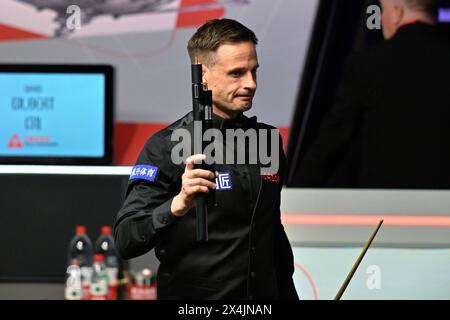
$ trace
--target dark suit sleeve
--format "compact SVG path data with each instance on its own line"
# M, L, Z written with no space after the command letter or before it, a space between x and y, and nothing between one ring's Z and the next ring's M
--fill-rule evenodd
M294 265L294 259L292 249L281 221L280 201L282 188L285 176L285 168L286 160L284 152L282 148L281 137L280 140L280 168L279 172L280 178L280 189L277 195L276 205L277 211L275 216L274 229L274 249L275 267L277 275L278 290L280 299L291 300L298 300L299 298L294 285L293 274L295 270Z
M123 205L117 216L114 228L115 243L120 256L125 259L129 259L143 254L154 248L157 243L161 240L173 224L177 222L177 218L172 214L170 209L173 198L177 192L173 187L176 183L179 169L173 165L170 159L170 153L166 140L156 135L149 139L140 154L136 163L138 165L148 165L158 167L158 172L155 181L151 182L146 180L138 179L129 181L125 200Z
M341 82L336 95L335 101L333 105L325 116L319 130L318 135L307 150L296 175L296 180L299 187L319 187L323 186L339 162L344 156L357 130L358 126L361 122L361 111L364 93L363 90L364 77L362 76L364 68L363 59L360 55L354 54L347 59Z

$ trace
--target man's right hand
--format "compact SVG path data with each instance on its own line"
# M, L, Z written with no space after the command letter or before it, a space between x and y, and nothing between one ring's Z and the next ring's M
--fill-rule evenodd
M180 193L176 196L174 198L171 205L171 210L172 214L178 217L184 216L189 210L195 206L195 195L201 192L208 193L210 189L216 189L216 184L210 181L215 178L218 174L207 170L197 169L194 168L195 162L199 162L205 160L205 155L199 154L187 158L186 163L185 171L182 177L182 185Z

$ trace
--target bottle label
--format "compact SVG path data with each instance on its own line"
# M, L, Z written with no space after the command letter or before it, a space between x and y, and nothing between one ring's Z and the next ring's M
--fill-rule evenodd
M83 298L83 291L80 287L80 289L76 288L66 287L65 290L65 300L82 300Z
M83 290L81 282L81 272L79 267L74 265L70 265L67 269L67 277L65 285L65 299L68 300L81 300L83 297Z
M133 284L128 286L128 300L157 300L157 290L156 285L137 285Z
M109 286L108 291L107 300L117 300L118 298L118 286Z
M81 266L81 277L82 285L85 286L87 285L88 286L90 285L93 271L92 267L87 267L83 266L82 268Z
M91 280L93 271L92 267L81 267L81 280L83 291L83 300L89 300L90 298L90 292Z
M118 282L118 275L119 271L118 268L114 268L108 267L106 269L106 273L108 278L108 282L110 286L117 286Z
M108 292L108 285L106 281L99 281L91 284L90 297L91 300L106 300Z

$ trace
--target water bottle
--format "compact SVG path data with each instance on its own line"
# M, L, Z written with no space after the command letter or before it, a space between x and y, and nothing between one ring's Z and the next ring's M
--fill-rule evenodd
M156 280L151 269L147 268L146 268L142 270L142 300L157 300Z
M128 300L157 300L156 279L153 273L149 268L146 268L133 274L133 282L128 286Z
M102 254L95 254L94 259L90 290L90 300L106 300L108 296L108 277L106 272L105 259Z
M65 300L79 300L83 299L83 290L81 280L81 270L79 266L79 262L75 259L70 262L66 272L65 293Z
M86 232L86 226L76 226L76 233L69 243L68 258L68 265L70 265L74 259L77 261L80 268L81 276L81 280L83 291L83 299L89 299L89 295L91 279L94 249L91 241Z
M114 244L114 240L112 234L112 228L109 226L105 226L101 228L101 233L97 240L95 244L95 250L97 254L102 254L105 259L106 272L108 279L108 293L107 300L117 300L118 294L118 286L119 264L119 260Z

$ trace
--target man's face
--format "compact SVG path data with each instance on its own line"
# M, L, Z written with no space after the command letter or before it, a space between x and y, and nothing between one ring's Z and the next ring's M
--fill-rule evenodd
M214 64L209 67L205 66L203 78L208 87L213 93L213 100L214 112L223 117L228 118L233 118L237 115L250 109L252 105L252 101L257 87L257 80L256 73L258 66L257 54L255 45L251 42L243 42L234 44L224 44L219 47L215 54Z
M398 29L400 25L401 19L402 19L403 9L401 5L401 1L397 0L380 0L382 10L381 19L383 35L386 40L390 39L394 36Z

